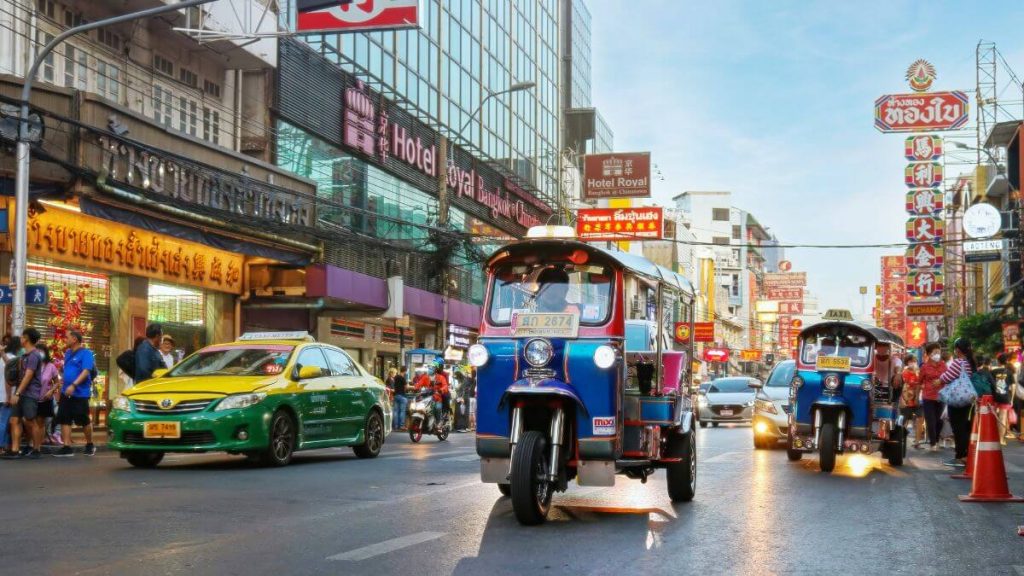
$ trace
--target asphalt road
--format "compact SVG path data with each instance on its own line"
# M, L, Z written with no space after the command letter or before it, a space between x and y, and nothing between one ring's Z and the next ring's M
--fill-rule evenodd
M644 484L622 478L614 488L574 488L558 497L549 523L535 528L520 527L495 486L480 484L472 434L454 434L449 442L412 445L405 436L392 436L379 460L357 460L349 450L326 450L298 455L293 465L282 469L253 468L241 458L215 454L168 456L157 470L133 470L114 454L34 461L0 461L0 574L104 574L153 576L163 574L399 574L432 575L616 574L945 574L1024 575L1024 539L1016 535L1017 524L1024 524L1024 504L962 504L955 497L969 488L967 482L949 479L936 454L915 453L909 465L897 471L873 458L871 470L855 470L842 458L834 475L818 473L813 459L789 464L783 451L753 451L749 427L700 430L698 495L693 503L674 506L668 499L662 472ZM1014 446L1008 454L1012 491L1024 494L1024 449Z

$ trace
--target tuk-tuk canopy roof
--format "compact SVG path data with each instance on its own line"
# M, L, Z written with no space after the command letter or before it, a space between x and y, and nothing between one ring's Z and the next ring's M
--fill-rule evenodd
M800 339L803 339L806 333L815 332L819 331L823 329L838 327L853 327L867 333L878 342L894 344L902 347L904 344L902 338L887 330L873 325L861 322L835 321L827 321L810 325L800 332Z
M641 256L623 252L610 250L574 240L562 239L536 239L516 242L505 246L496 251L488 260L489 266L496 257L506 252L510 255L520 256L529 252L552 251L556 250L560 252L576 250L581 250L593 255L602 256L611 260L626 270L655 281L663 282L692 296L694 292L693 286L687 278L675 272L654 263Z

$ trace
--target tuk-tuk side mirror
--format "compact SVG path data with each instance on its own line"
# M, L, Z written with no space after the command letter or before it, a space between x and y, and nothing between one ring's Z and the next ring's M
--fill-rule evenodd
M763 384L760 380L750 380L748 383L748 387L754 389L758 390L762 389L764 385Z

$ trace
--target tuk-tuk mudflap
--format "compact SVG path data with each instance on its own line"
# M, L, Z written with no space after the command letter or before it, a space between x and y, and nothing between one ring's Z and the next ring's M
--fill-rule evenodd
M498 407L503 409L510 397L519 395L536 396L556 395L571 399L579 408L584 417L589 417L589 413L580 397L573 386L556 379L550 378L537 381L533 381L529 379L520 379L508 387L500 399Z

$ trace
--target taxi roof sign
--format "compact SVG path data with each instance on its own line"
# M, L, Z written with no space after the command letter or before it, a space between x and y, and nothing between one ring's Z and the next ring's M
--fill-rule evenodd
M278 340L291 340L316 341L307 331L278 331L276 332L248 332L239 337L238 341L255 341Z
M851 322L855 319L849 310L841 309L828 309L822 318L827 321L842 321Z
M530 239L539 238L562 238L577 239L576 229L571 226L555 225L540 225L529 228L525 237Z

